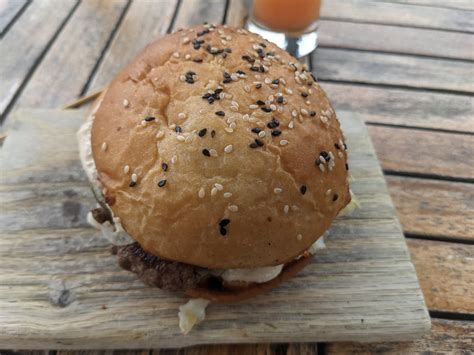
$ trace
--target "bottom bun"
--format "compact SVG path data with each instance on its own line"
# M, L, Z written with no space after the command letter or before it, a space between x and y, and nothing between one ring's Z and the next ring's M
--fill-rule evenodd
M187 295L193 298L203 298L218 303L231 303L243 301L255 297L260 294L267 292L276 287L280 284L293 277L307 265L311 260L312 255L308 253L304 253L301 257L286 264L280 274L270 281L263 283L252 283L244 288L235 288L231 289L222 287L215 287L211 283L186 290Z

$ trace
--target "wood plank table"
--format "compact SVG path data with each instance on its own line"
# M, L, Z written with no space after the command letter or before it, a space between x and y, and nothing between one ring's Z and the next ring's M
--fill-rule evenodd
M358 1L328 0L323 4L319 49L307 60L337 109L353 111L364 117L380 161L407 240L432 319L433 330L421 340L408 343L358 344L354 343L306 344L276 344L203 346L174 351L160 349L121 352L139 354L244 354L318 354L373 353L410 354L428 351L468 353L474 349L474 52L474 0L408 0ZM15 109L28 107L57 108L72 100L100 89L149 41L161 34L204 21L240 25L247 13L242 0L160 0L156 1L130 0L0 0L0 93L1 133L7 134ZM51 350L48 352L66 354L73 352ZM98 354L106 351L81 352Z

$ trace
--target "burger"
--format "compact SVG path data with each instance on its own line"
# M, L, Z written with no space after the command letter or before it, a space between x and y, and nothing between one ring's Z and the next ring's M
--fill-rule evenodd
M243 29L205 24L164 36L147 46L112 82L97 100L91 113L79 131L80 157L92 185L98 205L88 216L89 222L101 230L112 244L120 267L132 272L147 285L170 291L179 291L192 298L218 302L233 302L247 299L267 291L293 276L309 263L321 237L338 214L351 200L348 179L347 146L334 110L312 73L289 54L257 35Z

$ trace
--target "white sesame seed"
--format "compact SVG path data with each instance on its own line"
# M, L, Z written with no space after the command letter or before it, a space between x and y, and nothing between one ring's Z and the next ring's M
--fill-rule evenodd
M266 84L271 84L272 80L271 79L267 77L267 79L266 77L264 81L265 83Z
M290 89L285 87L284 92L285 90L285 93L289 95L293 94L293 91Z
M297 238L298 241L301 241L303 236L301 235L303 234L298 234L296 238Z
M225 127L224 130L228 133L232 133L235 131L233 129L229 127Z
M276 105L272 104L269 106L272 111L275 111L277 109Z
M290 121L289 125L288 123L288 128L293 129L294 127L294 121Z
M236 126L235 122L231 122L229 126L229 129L230 127L233 131L236 127Z
M174 163L172 164L176 163L177 159L177 157L175 154L171 159L171 163Z
M207 111L204 109L200 109L199 112L201 114L205 114Z
M216 195L218 191L217 188L213 187L211 190L211 196L215 196Z
M129 165L125 165L123 169L123 171L126 175L128 173L130 169Z
M222 191L224 187L223 186L223 185L219 183L215 183L214 185L217 189L218 191Z
M286 146L289 142L286 140L280 140L279 144L282 146Z
M301 114L306 116L309 115L309 112L305 109L304 108L300 110Z
M334 160L334 154L330 151L329 150L328 154L331 159Z
M107 149L107 143L105 142L103 142L101 146L101 150L105 152Z
M258 121L258 119L256 117L252 116L249 118L249 122L254 123Z
M180 75L179 78L179 80L183 82L186 81L186 77L184 75Z
M231 77L232 81L238 81L239 78L237 74L233 73L232 75L231 73Z
M259 74L257 74L254 76L256 80L261 80L261 75ZM258 83L254 83L256 84L260 83L261 84L259 81Z
M177 135L176 137L178 141L183 142L184 142L186 138L182 135Z
M288 214L289 210L289 206L287 205L285 205L283 210L285 214Z
M141 126L146 126L147 122L144 120L141 121Z
M248 121L250 117L248 114L244 114L242 117L243 121Z
M302 82L299 76L295 76L295 79L296 83L301 84L302 84Z
M229 205L228 207L229 211L233 212L237 212L239 209L237 205Z
M232 193L230 192L225 192L223 195L224 198L230 198L232 195Z
M303 119L302 115L300 115L299 114L298 119L302 124L304 120Z
M319 164L319 168L323 173L325 170L325 165L321 164Z
M280 82L284 85L286 85L286 80L283 78L278 79L280 80Z
M329 196L331 194L332 190L330 189L329 188L326 192L326 196Z
M225 93L224 97L227 99L232 99L233 97L233 95L229 93Z
M138 176L137 178L137 174L133 173L131 176L131 181L133 182L137 182Z
M291 114L292 116L292 117L296 118L298 115L297 111L296 110L292 110Z
M178 58L180 57L180 54L178 52L174 52L173 55L173 57Z
M258 105L254 104L249 105L249 108L252 109L257 109L258 107Z
M205 189L202 187L201 187L198 193L198 197L200 198L204 198L205 196Z
M213 149L210 149L209 152L212 158L213 157L217 157L218 155L217 150Z
M244 91L248 93L250 93L251 89L249 85L245 85L244 87Z
M228 145L226 146L225 146L224 150L227 154L228 153L232 152L233 148L233 147L232 145Z
M184 37L182 43L185 44L186 44L190 42L190 38L188 37Z
M306 100L305 103L306 105L310 105L312 103L308 100Z
M158 131L157 135L156 133L156 138L158 139L162 139L164 137L165 133L162 131Z
M123 102L123 107L127 108L128 106L129 108L129 101L126 99L124 99Z
M298 211L299 209L299 207L295 205L292 205L291 208L292 211Z
M185 57L186 61L187 60L191 59L191 55L190 54L186 54Z
M279 194L283 192L283 189L281 188L274 188L274 190L273 190L275 194Z
M189 135L185 138L185 142L188 143L192 141L194 136L195 135Z
M266 136L266 132L262 130L262 131L259 132L258 135L260 138L264 138Z
M239 108L239 106L238 102L234 101L231 101L231 106L235 106L235 107Z
M178 118L181 119L185 119L186 118L186 114L184 112L180 112L178 115Z
M319 161L323 164L327 163L326 162L326 160L321 156L319 156Z
M339 158L343 158L343 153L340 151L338 151L338 154Z
M227 41L223 40L221 40L221 43L224 45L228 44L227 43Z
M326 116L321 116L320 118L323 123L326 124L328 123L328 120Z

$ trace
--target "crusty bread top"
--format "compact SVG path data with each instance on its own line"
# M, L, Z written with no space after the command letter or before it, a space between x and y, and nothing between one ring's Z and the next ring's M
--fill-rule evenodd
M259 267L285 263L303 252L328 228L337 214L349 201L347 158L343 135L333 110L325 94L311 75L293 57L273 44L245 30L219 26L203 25L162 37L151 44L117 76L110 86L96 115L92 130L92 147L100 181L104 188L107 201L127 232L149 252L161 257L209 268Z

